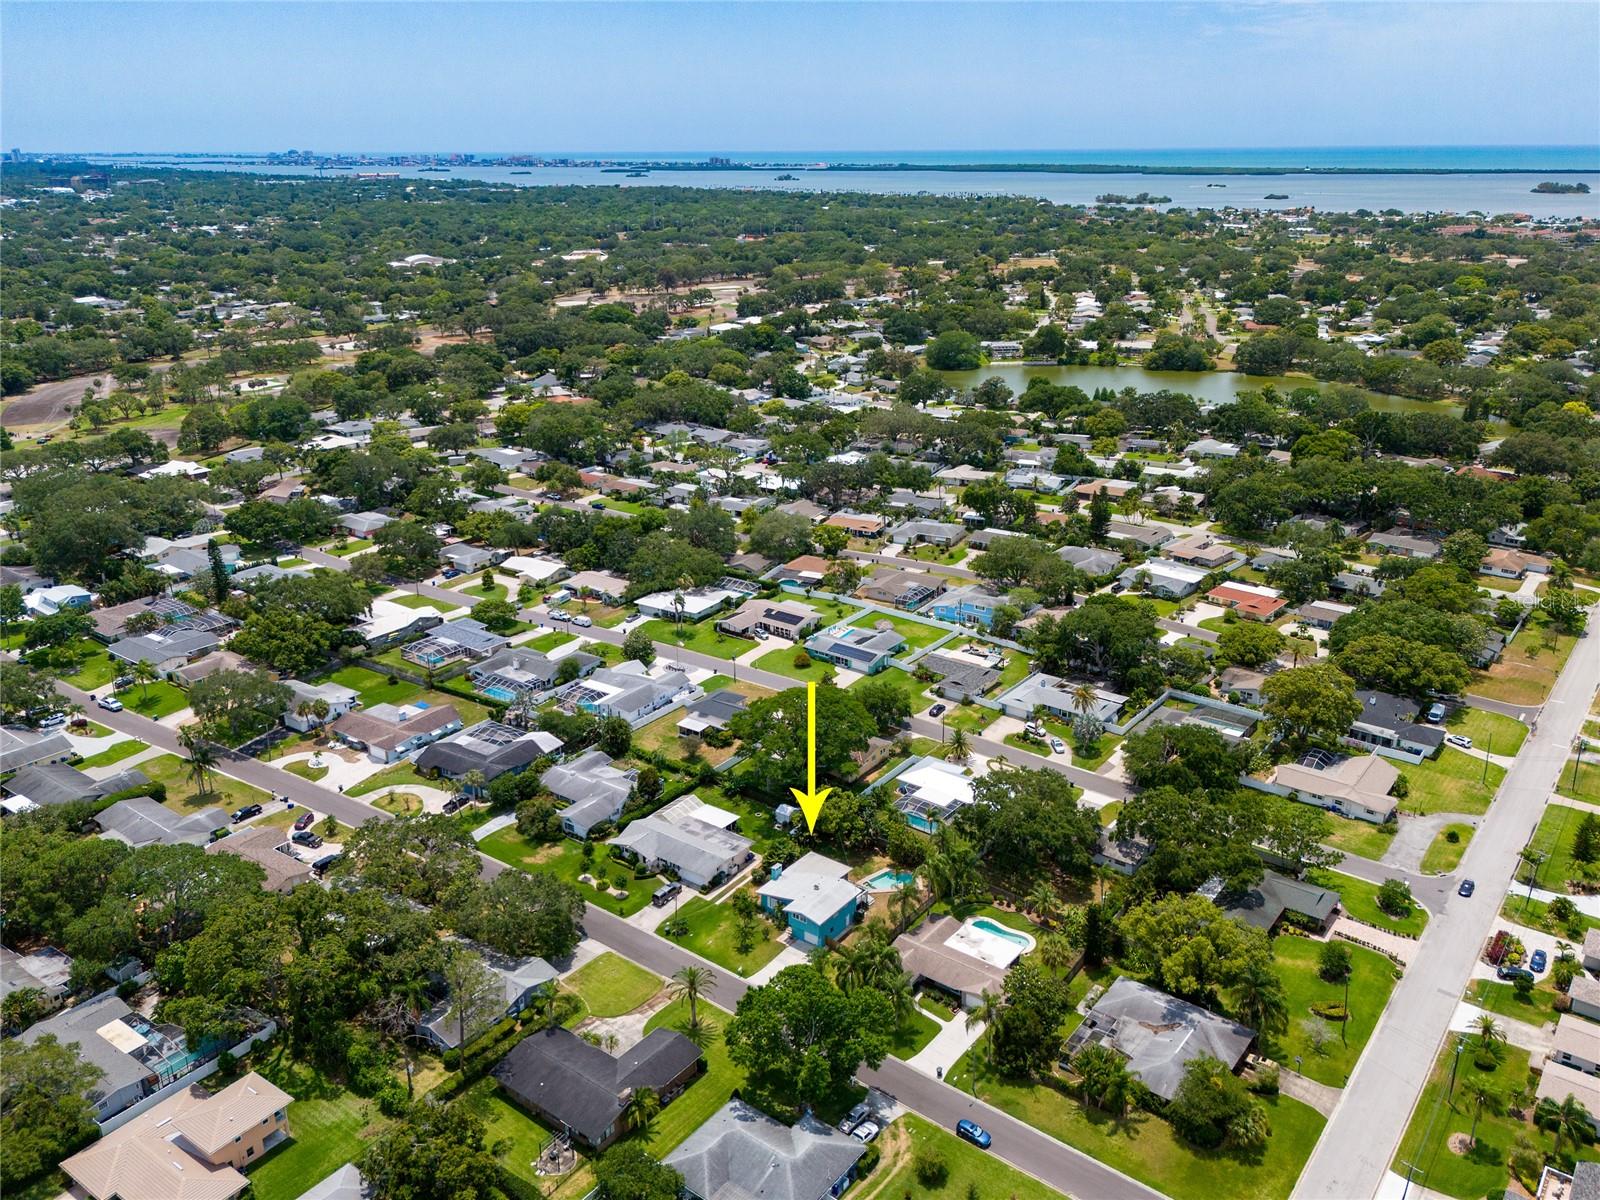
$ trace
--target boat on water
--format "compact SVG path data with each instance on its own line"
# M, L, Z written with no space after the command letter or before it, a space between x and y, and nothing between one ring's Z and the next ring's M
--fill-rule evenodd
M1226 188L1227 184L1213 182L1205 185L1208 188Z
M775 180L780 181L796 181L798 177L792 174L786 173L775 176Z
M431 173L449 173L451 169L446 167L432 166L425 166L418 169L420 172Z
M523 169L509 171L509 174L514 175L530 175L532 170Z
M643 178L648 176L648 171L637 170L628 172L625 177L630 178Z

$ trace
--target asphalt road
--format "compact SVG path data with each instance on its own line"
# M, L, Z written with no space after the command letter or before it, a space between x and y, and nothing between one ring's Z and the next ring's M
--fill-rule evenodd
M1357 1200L1375 1195L1384 1180L1484 943L1493 930L1524 845L1535 830L1600 682L1600 650L1595 632L1600 606L1589 609L1590 631L1577 645L1466 853L1424 935L1416 955L1399 984L1293 1193L1299 1200ZM1461 878L1474 878L1478 886L1472 898L1459 898L1452 887ZM1415 1181L1426 1187L1426 1163L1419 1163Z
M64 425L70 417L69 409L81 403L86 388L98 386L98 394L102 396L108 393L112 379L108 371L41 384L24 394L7 400L0 408L0 424L8 428L40 426L42 432Z

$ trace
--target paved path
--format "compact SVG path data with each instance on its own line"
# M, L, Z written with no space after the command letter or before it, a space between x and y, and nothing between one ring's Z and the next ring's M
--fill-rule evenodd
M1403 937L1342 915L1335 920L1330 929L1330 934L1377 950L1408 965L1416 954L1419 943L1417 939Z
M1526 1051L1544 1055L1550 1051L1553 1039L1554 1025L1536 1026L1520 1020L1489 1013L1485 1009L1464 1001L1457 1004L1448 1027L1452 1033L1475 1033L1480 1019L1485 1015L1491 1015L1510 1045Z
M1280 1066L1279 1081L1282 1094L1306 1104L1326 1117L1332 1113L1337 1106L1342 1090L1316 1081L1294 1071Z
M1468 705L1486 711L1501 714L1529 724L1537 720L1541 711L1544 706L1536 704L1530 705L1518 705L1470 693L1466 693L1464 699Z
M1421 861L1435 838L1447 825L1461 822L1477 827L1478 817L1463 814L1441 813L1422 816L1403 814L1398 816L1397 831L1381 861L1384 867L1421 873Z
M967 1025L966 1014L958 1012L950 1021L942 1021L925 1011L921 1010L940 1025L939 1032L924 1048L908 1061L908 1065L924 1074L940 1078L951 1071L959 1059L980 1039L988 1026L980 1021L969 1029Z
M1463 860L1458 875L1477 880L1476 895L1463 899L1448 891L1393 996L1293 1194L1304 1199L1362 1200L1379 1192L1486 937L1492 932L1521 848L1535 829L1600 681L1600 657L1593 634L1600 608L1589 609L1590 632L1580 639Z

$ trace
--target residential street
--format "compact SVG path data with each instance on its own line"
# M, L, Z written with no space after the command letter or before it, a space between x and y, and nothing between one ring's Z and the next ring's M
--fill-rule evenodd
M1293 1194L1303 1200L1363 1200L1379 1192L1484 942L1494 928L1521 849L1535 829L1600 681L1600 655L1594 631L1600 608L1589 609L1590 632L1579 641L1543 709L1538 728L1529 736L1451 882L1470 877L1478 884L1475 896L1464 900L1448 890L1442 910L1436 910L1404 979L1397 985L1387 1009Z

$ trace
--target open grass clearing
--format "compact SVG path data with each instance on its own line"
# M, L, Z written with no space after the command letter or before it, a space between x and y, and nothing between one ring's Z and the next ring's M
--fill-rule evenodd
M776 930L768 920L759 916L751 919L752 947L747 951L739 950L738 919L731 904L717 904L696 895L682 904L676 912L688 925L690 931L681 938L673 939L675 943L742 977L752 976L774 958L782 948Z
M1329 813L1329 820L1333 827L1332 832L1323 843L1349 854L1375 861L1380 861L1390 847L1398 827L1393 821L1381 825Z
M1314 869L1305 875L1308 880L1339 891L1343 910L1353 919L1404 936L1419 937L1429 921L1427 910L1415 902L1408 916L1396 917L1383 910L1377 903L1378 885L1335 871Z
M612 952L608 951L596 957L562 981L562 986L578 995L591 1015L603 1018L620 1016L633 1011L651 999L662 987L661 978Z
M620 916L629 916L647 905L654 890L660 883L659 877L635 878L631 868L610 860L603 848L596 848L589 870L603 873L608 880L619 874L624 876L626 895L621 897L579 881L579 875L585 872L580 843L566 839L545 845L532 845L519 834L513 825L489 835L478 844L480 851L522 870L549 872L576 886L585 901Z
M289 1058L281 1038L272 1044L269 1051L245 1063L295 1098L286 1111L291 1138L261 1159L247 1174L256 1200L291 1200L341 1166L357 1158L390 1121L379 1113L376 1102L355 1095L336 1083L320 1070Z
M1437 757L1418 764L1404 763L1398 765L1409 786L1409 793L1398 805L1403 811L1421 815L1440 813L1455 813L1478 815L1486 812L1505 774L1504 768L1446 745Z
M214 772L208 774L204 790L200 791L190 773L189 761L174 754L166 754L144 761L138 768L153 782L162 783L166 788L165 806L179 813L189 813L209 807L222 808L226 813L250 803L266 803L270 798L268 794L252 786Z
M1318 1019L1310 1008L1314 1004L1343 1004L1346 996L1345 984L1325 982L1318 973L1318 959L1323 943L1295 935L1281 935L1273 940L1274 968L1284 985L1290 1020L1288 1032L1267 1039L1271 1056L1281 1063L1301 1059L1300 1071L1310 1078L1337 1088L1344 1086L1387 1003L1395 982L1395 967L1385 955L1350 944L1352 970L1348 989L1349 1013L1345 1022ZM1318 1051L1313 1033L1314 1023L1320 1021L1329 1035Z
M1473 825L1462 823L1451 823L1438 832L1421 860L1421 871L1430 874L1447 874L1458 866L1474 832Z
M681 625L669 620L656 618L645 622L640 627L654 641L691 650L724 659L736 658L759 645L757 641L746 639L722 632L715 627L718 616L699 623L685 621Z
M1469 690L1475 694L1513 704L1533 706L1544 702L1571 651L1576 639L1570 635L1557 633L1543 614L1536 612L1506 648L1499 661L1485 671L1477 671Z
M1467 705L1459 705L1448 711L1444 723L1451 733L1465 735L1472 739L1475 749L1486 750L1494 754L1512 756L1519 751L1529 732L1526 724L1512 717Z
M915 650L931 645L955 631L951 627L929 625L910 619L870 609L850 622L851 626L878 629L882 623L887 623L906 641L908 650Z
M140 753L149 748L146 743L135 739L125 739L80 761L77 765L83 770L110 765Z

